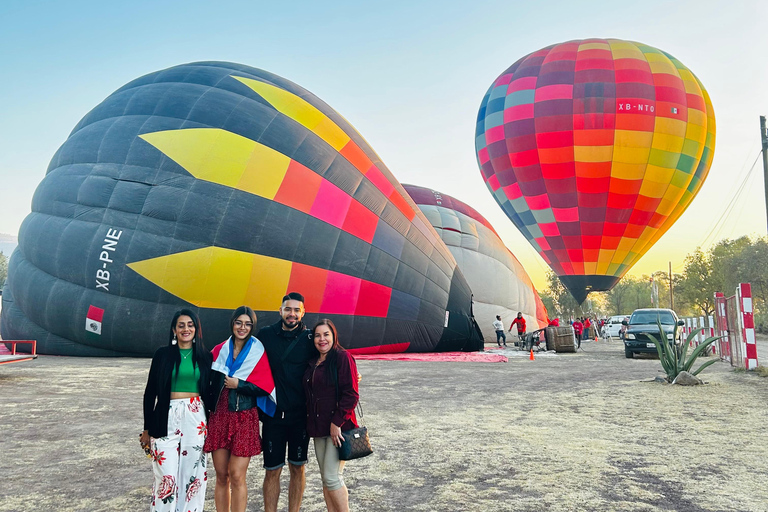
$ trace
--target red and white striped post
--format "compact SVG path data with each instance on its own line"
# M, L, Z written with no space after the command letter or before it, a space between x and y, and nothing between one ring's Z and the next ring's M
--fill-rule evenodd
M744 359L745 369L750 370L755 369L758 365L753 313L751 286L749 283L740 283L737 292L741 312L739 320L742 328L742 345L745 355Z

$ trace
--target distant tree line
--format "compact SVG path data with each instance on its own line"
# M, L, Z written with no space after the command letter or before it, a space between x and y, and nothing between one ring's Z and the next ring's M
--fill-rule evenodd
M672 276L672 299L675 311L682 316L708 316L714 313L714 294L719 291L728 296L733 295L739 283L751 283L757 327L768 328L768 237L754 238L744 236L738 239L723 239L706 251L698 248L686 256L683 272ZM666 271L658 271L650 275L634 276L628 275L621 279L610 292L591 293L586 303L579 306L552 271L547 274L547 287L540 295L552 318L556 316L566 318L592 313L598 316L627 315L637 308L650 307L670 308L670 277Z

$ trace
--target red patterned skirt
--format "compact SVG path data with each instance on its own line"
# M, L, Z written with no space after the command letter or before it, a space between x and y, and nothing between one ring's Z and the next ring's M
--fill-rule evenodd
M204 451L209 453L219 449L227 449L233 455L240 457L250 457L260 454L262 450L259 429L259 422L258 409L255 407L249 410L233 412L228 409L228 398L230 390L225 387L220 395L216 408L208 422L208 433L204 446Z

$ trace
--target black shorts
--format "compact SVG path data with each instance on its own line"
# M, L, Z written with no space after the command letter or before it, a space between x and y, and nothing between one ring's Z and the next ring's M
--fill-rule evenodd
M284 420L273 420L263 421L262 433L263 467L268 470L278 469L285 465L286 457L286 445L288 449L288 463L299 466L306 464L308 452L309 438L306 428L306 420L288 422Z

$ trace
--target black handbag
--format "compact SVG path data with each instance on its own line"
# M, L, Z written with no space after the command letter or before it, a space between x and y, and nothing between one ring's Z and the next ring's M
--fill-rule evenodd
M365 457L374 453L370 441L367 426L361 425L360 427L342 432L343 440L338 448L339 454L339 459L346 461ZM358 401L359 419L362 420L362 409Z
M357 415L360 425L359 427L342 432L343 440L338 448L339 454L339 459L346 461L365 457L373 453L369 438L368 429L362 423L363 416L362 407L358 399L357 407L359 415ZM335 377L337 408L340 398L340 393L338 383L338 372Z

